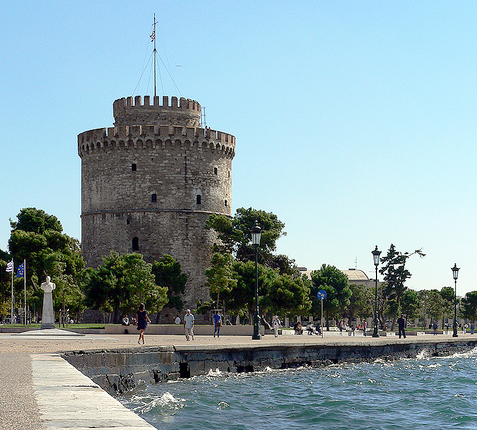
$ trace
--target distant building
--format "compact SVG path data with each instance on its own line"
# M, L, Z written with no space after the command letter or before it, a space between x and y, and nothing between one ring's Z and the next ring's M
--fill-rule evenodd
M375 287L375 279L370 279L364 271L359 269L351 268L347 270L341 270L341 272L347 276L350 285L361 285ZM301 273L306 275L311 280L311 273L314 270L309 270L305 267L299 267ZM382 285L381 284L378 280L378 285Z

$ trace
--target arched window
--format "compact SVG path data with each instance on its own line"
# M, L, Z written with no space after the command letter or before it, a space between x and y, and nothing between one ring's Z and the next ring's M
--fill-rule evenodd
M218 174L218 170L217 167L214 167L214 174L217 175Z
M132 166L132 171L136 171L137 170L137 166L136 163L133 163Z
M153 203L157 202L157 196L156 194L152 194L151 198L151 202Z
M132 250L134 251L138 251L139 249L138 238L136 237L135 236L132 240Z
M228 205L228 201L226 199L225 201L225 207L229 206Z
M196 196L196 204L199 205L201 204L201 196L200 194Z

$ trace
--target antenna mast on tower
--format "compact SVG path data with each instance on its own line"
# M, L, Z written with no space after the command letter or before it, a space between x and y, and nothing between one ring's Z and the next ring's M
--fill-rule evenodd
M157 53L156 46L156 39L155 35L156 31L156 26L157 22L156 21L155 15L154 13L153 31L150 37L151 37L151 40L154 44L153 52L154 56L154 96L158 95L157 94L156 87L157 78L156 80L156 57Z

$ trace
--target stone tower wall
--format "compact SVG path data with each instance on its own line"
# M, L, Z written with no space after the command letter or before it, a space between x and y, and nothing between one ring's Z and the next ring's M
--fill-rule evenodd
M181 263L182 269L188 276L184 301L189 306L195 307L197 300L209 300L208 290L204 287L206 270L210 261L210 247L216 239L214 233L204 228L205 222L211 213L231 215L231 166L235 151L235 137L218 131L186 125L200 120L200 104L182 98L179 104L173 97L170 107L164 98L162 106L158 103L151 106L146 96L144 105L136 96L134 105L131 98L117 100L114 104L115 127L87 131L78 135L78 151L82 161L82 248L83 256L89 266L96 267L102 263L101 257L113 250L122 253L138 252L144 255L145 260L151 263L166 254L170 254ZM172 118L177 123L164 125ZM164 112L170 114L163 120ZM156 124L146 124L154 120Z

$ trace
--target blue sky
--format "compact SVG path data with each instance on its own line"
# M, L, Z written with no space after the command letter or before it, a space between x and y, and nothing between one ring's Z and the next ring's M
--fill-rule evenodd
M9 218L14 219L22 207L38 207L58 217L69 235L80 239L80 159L77 153L77 135L83 131L113 125L112 102L124 96L153 94L151 70L146 66L152 47L149 37L154 13L157 17L158 54L172 75L173 82L161 64L158 94L196 99L206 109L207 125L237 137L236 156L233 162L233 208L252 207L275 213L286 225L287 236L278 241L278 251L296 260L298 265L317 270L324 262L345 270L356 266L374 278L371 252L376 244L385 253L392 242L402 252L421 248L427 255L422 259L414 255L408 262L412 277L407 284L416 290L453 286L451 267L455 262L461 269L457 286L458 295L477 289L472 273L477 261L475 220L477 215L476 182L477 3L473 1L205 1L45 1L1 2L0 86L1 118L0 170L1 174L0 248L6 250L10 231Z

